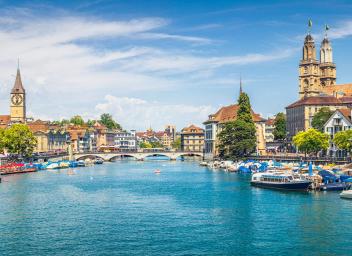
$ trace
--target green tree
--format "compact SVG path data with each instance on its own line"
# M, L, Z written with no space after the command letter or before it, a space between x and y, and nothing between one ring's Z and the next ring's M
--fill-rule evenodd
M274 121L274 125L275 127L273 133L275 141L276 140L284 140L286 137L286 117L284 113L281 112L277 114Z
M117 129L122 130L122 127L113 119L111 114L105 113L100 116L100 123L101 123L107 127L109 129Z
M335 134L333 141L338 148L350 152L352 151L352 130L344 130L346 131L341 131Z
M251 154L255 152L256 146L256 130L255 125L252 118L250 101L248 95L245 93L241 93L239 97L238 102L239 106L237 114L237 119L234 121L225 123L223 126L221 131L218 135L219 143L218 148L220 157L225 158L232 158L239 159Z
M181 138L177 138L173 143L172 141L172 148L177 150L181 149Z
M60 123L62 126L70 124L70 120L66 119L62 119L60 122Z
M85 124L84 120L83 119L80 115L77 115L75 116L70 119L70 123L74 124L75 125L80 125L80 126Z
M152 148L152 145L148 142L140 142L139 145L140 148Z
M5 130L1 128L0 129L0 152L3 152L5 148L6 143L5 136Z
M87 124L88 127L93 127L96 121L95 120L91 120L89 119L86 124Z
M312 121L312 127L319 131L324 132L324 124L326 123L333 113L328 107L323 107L317 111L314 115Z
M313 128L311 128L311 129L297 133L293 138L293 144L297 147L299 151L306 153L304 154L309 154L313 153L318 154L319 151L328 149L329 143L329 139L328 135L321 132Z
M16 154L17 154L23 157L27 157L31 156L36 146L37 142L37 141L33 134L27 125L23 124L15 124L8 128L4 131L4 144L9 153Z
M163 144L161 142L157 141L149 143L151 144L152 148L163 148Z

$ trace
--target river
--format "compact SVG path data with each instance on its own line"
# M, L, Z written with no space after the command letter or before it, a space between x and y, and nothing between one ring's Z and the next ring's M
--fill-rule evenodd
M133 161L121 161L88 167L75 169L72 176L68 170L42 171L23 175L4 176L0 188L0 255L24 255L28 256L41 255L284 255L352 255L352 201L340 199L338 193L314 193L282 192L250 187L249 182L250 176L220 171L212 171L191 161L174 161L148 160L143 162ZM160 169L161 174L155 174L154 169Z

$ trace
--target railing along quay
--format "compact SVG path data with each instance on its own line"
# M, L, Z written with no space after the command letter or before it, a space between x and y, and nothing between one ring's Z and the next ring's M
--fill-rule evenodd
M325 164L330 163L343 164L350 163L351 161L351 157L311 157L307 156L307 157L302 156L298 156L278 155L269 155L265 156L261 155L262 156L252 156L247 158L250 159L266 161L273 160L280 162L288 161L289 162L309 162Z

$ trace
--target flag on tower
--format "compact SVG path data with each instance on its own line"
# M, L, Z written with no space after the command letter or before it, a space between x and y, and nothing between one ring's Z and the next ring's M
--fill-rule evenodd
M312 26L312 21L313 20L309 19L308 26L310 29Z

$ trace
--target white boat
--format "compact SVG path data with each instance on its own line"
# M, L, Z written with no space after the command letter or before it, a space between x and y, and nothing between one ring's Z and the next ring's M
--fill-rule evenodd
M59 164L55 162L53 163L48 164L46 168L49 169L55 169L59 168Z
M207 166L209 164L207 162L203 161L198 164L201 166Z
M350 199L352 199L352 190L345 190L341 192L340 195L341 198Z

